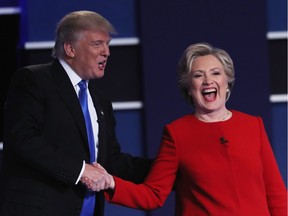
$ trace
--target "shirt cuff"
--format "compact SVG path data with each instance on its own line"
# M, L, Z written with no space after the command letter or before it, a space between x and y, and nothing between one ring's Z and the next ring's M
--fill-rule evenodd
M85 162L83 159L83 163L82 168L75 184L76 185L77 185L81 178L85 168Z

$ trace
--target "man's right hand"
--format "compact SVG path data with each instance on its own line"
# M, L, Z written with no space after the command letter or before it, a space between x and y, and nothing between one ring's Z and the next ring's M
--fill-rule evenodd
M89 164L85 164L85 168L82 176L80 180L83 184L85 184L88 189L94 191L98 191L102 190L107 189L109 188L111 179L108 175L109 175L105 169L99 164L97 163L92 164L94 165Z

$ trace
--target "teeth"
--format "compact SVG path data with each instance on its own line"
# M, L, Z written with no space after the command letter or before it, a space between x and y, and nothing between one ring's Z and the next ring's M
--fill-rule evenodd
M204 93L211 93L217 91L214 89L205 89L201 92Z
M104 63L99 63L99 67L102 68L104 68Z

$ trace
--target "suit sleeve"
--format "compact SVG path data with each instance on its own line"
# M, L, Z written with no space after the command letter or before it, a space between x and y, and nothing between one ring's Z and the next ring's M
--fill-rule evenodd
M113 196L109 196L107 192L105 195L110 202L134 208L150 210L160 207L164 204L173 187L174 181L176 177L178 168L178 158L177 149L175 145L174 141L167 127L164 130L162 141L158 154L153 164L150 172L145 180L142 184L135 184L131 182L115 177L115 190Z
M151 167L152 160L144 157L136 156L130 155L132 154L122 152L121 147L116 136L116 123L112 106L111 102L104 97L98 94L98 98L100 101L98 105L101 104L102 107L98 107L98 113L102 114L99 109L103 109L102 123L100 124L99 135L99 150L98 157L97 161L111 174L132 182L137 183L143 182L149 171ZM101 118L101 116L97 118Z

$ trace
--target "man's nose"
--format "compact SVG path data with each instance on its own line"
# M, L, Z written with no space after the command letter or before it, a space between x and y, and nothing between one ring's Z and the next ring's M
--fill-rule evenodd
M108 57L110 54L110 49L108 44L103 44L101 52L101 55L106 56Z

